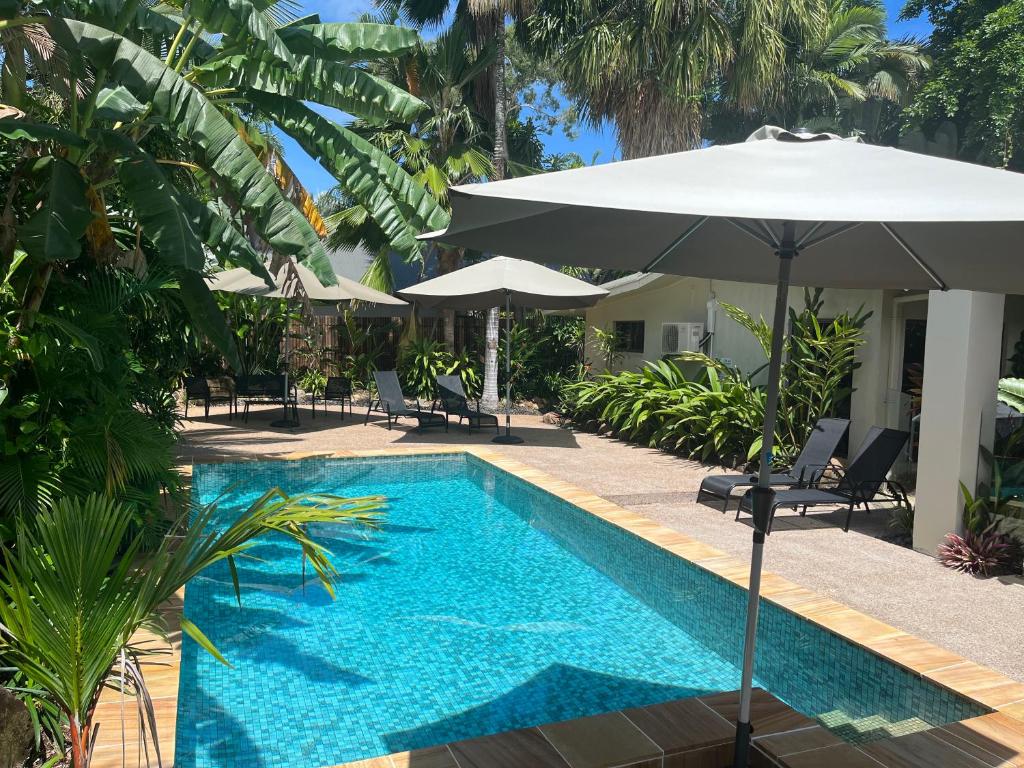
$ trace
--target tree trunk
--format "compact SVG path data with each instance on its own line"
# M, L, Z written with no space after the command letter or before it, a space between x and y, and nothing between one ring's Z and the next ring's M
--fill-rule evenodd
M442 249L438 255L438 271L441 275L453 272L462 267L462 249ZM449 352L455 354L455 310L448 309L442 311L444 337L444 343Z
M507 166L506 105L505 70L506 50L506 34L503 11L498 10L499 17L495 27L496 57L496 65L494 69L494 91L495 97L494 120L494 152L492 162L494 169L493 180L500 180L505 177ZM481 400L484 407L495 410L498 404L497 375L497 361L499 308L488 309L486 332L485 368L483 392Z
M498 337L499 317L500 313L498 308L490 308L487 313L485 361L485 371L483 391L481 399L481 408L491 411L496 411L498 407L497 373L498 367Z

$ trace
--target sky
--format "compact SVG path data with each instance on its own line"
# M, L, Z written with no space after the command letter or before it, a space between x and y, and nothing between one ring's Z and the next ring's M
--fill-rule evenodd
M599 129L591 129L580 125L579 136L574 140L568 140L557 128L551 136L541 136L547 153L559 153L576 152L589 164L596 156L596 162L608 162L618 158L612 126L606 125ZM330 189L336 182L316 161L306 155L292 140L285 136L283 140L286 160L305 187L315 194ZM305 14L318 13L324 22L343 21L352 21L362 14L373 10L373 0L299 0ZM917 19L906 22L895 21L905 0L884 0L889 14L889 31L892 38L908 36L925 39L931 30L927 20ZM317 107L318 111L343 123L349 120L340 111Z

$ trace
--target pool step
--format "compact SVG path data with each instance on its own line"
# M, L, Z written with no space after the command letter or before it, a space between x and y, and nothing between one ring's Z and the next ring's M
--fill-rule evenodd
M818 721L836 735L845 741L857 744L867 743L881 739L898 737L930 729L934 725L916 717L894 721L877 714L860 718L852 717L842 710L835 710L818 716Z

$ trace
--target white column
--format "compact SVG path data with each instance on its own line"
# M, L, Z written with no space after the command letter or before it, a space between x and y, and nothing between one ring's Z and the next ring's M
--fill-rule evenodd
M988 467L979 467L979 444L991 449L994 435L996 393L1000 364L1004 295L955 290L946 292L933 291L929 294L918 465L916 507L913 544L918 551L933 553L945 534L961 530L963 502L958 483L962 482L974 493L980 473L988 473Z

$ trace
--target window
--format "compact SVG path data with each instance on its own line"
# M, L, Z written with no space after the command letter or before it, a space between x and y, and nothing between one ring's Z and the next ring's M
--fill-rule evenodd
M629 353L642 354L644 350L645 324L644 321L614 321L614 332L619 344L620 351L624 353Z

